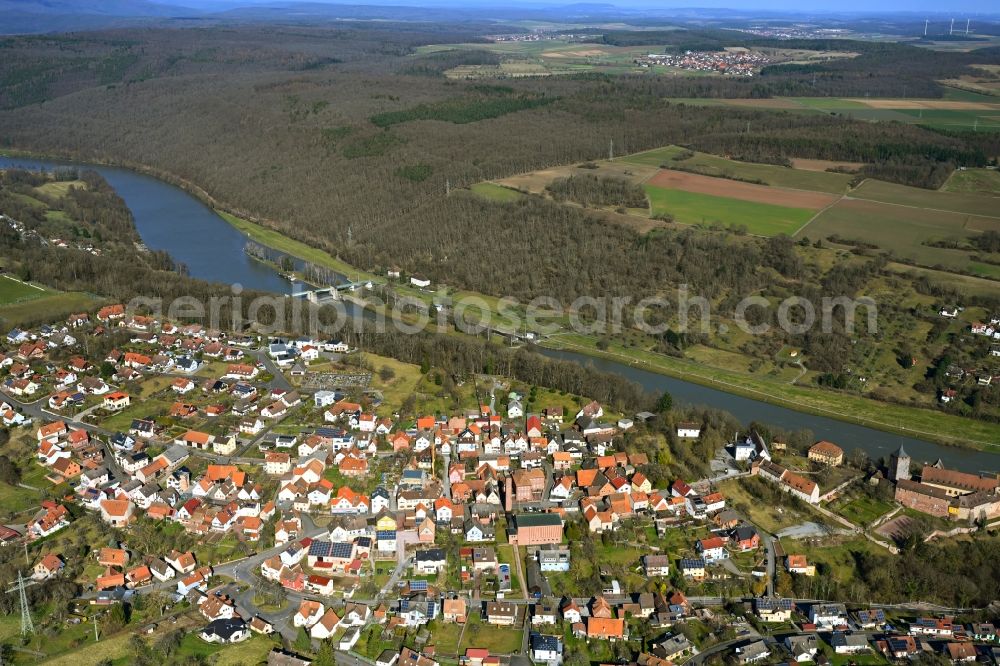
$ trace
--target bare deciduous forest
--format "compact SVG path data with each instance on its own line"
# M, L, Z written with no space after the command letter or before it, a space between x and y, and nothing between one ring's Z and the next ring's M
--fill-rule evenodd
M439 74L447 66L490 59L473 51L415 56L417 45L480 40L475 28L361 24L355 29L237 27L233 28L127 30L7 39L0 42L0 145L80 158L146 166L169 178L197 185L235 213L268 223L296 238L332 251L358 266L371 269L394 265L460 286L519 295L587 291L595 286L634 288L627 262L608 261L608 254L629 253L639 238L589 219L584 211L541 210L535 205L504 207L444 195L446 180L453 188L534 169L606 155L609 141L628 152L674 143L751 160L781 162L793 156L869 162L866 174L921 185L934 185L958 163L978 165L997 152L996 136L947 136L914 126L858 122L839 117L744 109L695 107L667 102L667 96L766 96L813 75L786 72L748 81L631 76L582 76L508 81L503 87L451 81ZM902 70L912 78L933 59L930 75L964 70L970 56L928 53L912 47L881 45L848 64L827 63L823 77L838 81L837 90L820 88L813 94L860 92L872 85L865 66L880 73L912 58L916 64ZM657 276L641 275L642 292L664 286ZM977 58L997 59L989 49ZM937 86L925 73L925 86Z
M261 26L134 29L0 40L0 147L143 168L212 198L220 207L328 251L361 268L380 272L391 265L451 286L526 300L545 294L567 302L582 295L642 297L663 294L683 283L714 301L724 315L748 292L779 300L789 294L857 296L875 281L900 279L886 268L887 259L858 246L852 257L833 266L807 261L791 241L666 226L644 235L584 209L532 197L506 203L483 200L459 188L484 180L604 157L612 140L618 154L674 144L749 161L784 164L794 157L864 162L863 175L923 187L937 187L958 165L981 166L1000 153L1000 134L944 133L909 124L861 122L842 115L686 104L669 101L673 97L765 97L778 94L838 95L897 94L904 84L912 94L942 95L934 77L961 75L971 63L1000 63L995 48L968 53L931 52L911 46L838 41L861 55L804 68L776 67L753 79L589 74L505 80L501 86L447 79L442 72L459 64L495 63L496 56L468 49L420 55L418 45L479 41L486 28L361 22L349 29ZM834 388L863 350L837 327L827 334L761 336L739 348L754 359L771 358L786 344L799 346ZM881 315L901 327L911 326L923 313L885 307ZM670 335L655 343L658 351L680 354L686 343ZM925 293L955 301L957 293L940 285L915 285ZM63 265L45 277L65 289L75 284ZM965 297L965 305L997 306L995 296ZM95 267L80 267L87 281L100 279ZM891 346L891 340L876 339L864 348Z

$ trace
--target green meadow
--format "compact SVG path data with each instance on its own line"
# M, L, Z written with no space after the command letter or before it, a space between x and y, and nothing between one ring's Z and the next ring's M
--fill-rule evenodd
M645 188L650 201L653 215L671 215L676 222L694 225L711 225L720 224L727 227L745 227L748 233L764 236L773 236L781 234L792 235L815 215L813 210L787 207L669 189L647 185Z

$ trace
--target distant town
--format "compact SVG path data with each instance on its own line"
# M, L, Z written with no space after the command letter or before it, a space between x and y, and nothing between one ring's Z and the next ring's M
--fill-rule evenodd
M711 72L729 75L751 77L763 67L771 62L769 58L762 53L744 50L735 50L731 51L687 51L682 54L651 54L635 59L635 64L642 68L646 68L654 66L664 66L677 68L690 71Z

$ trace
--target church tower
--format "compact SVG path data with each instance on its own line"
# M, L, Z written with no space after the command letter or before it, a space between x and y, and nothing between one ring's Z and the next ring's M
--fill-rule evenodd
M910 458L901 444L898 450L891 454L889 464L889 477L891 481L910 480Z

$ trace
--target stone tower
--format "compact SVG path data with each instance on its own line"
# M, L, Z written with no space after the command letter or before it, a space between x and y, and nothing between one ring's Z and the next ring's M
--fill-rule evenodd
M891 454L889 464L889 477L891 481L910 480L910 458L901 444L898 450Z

